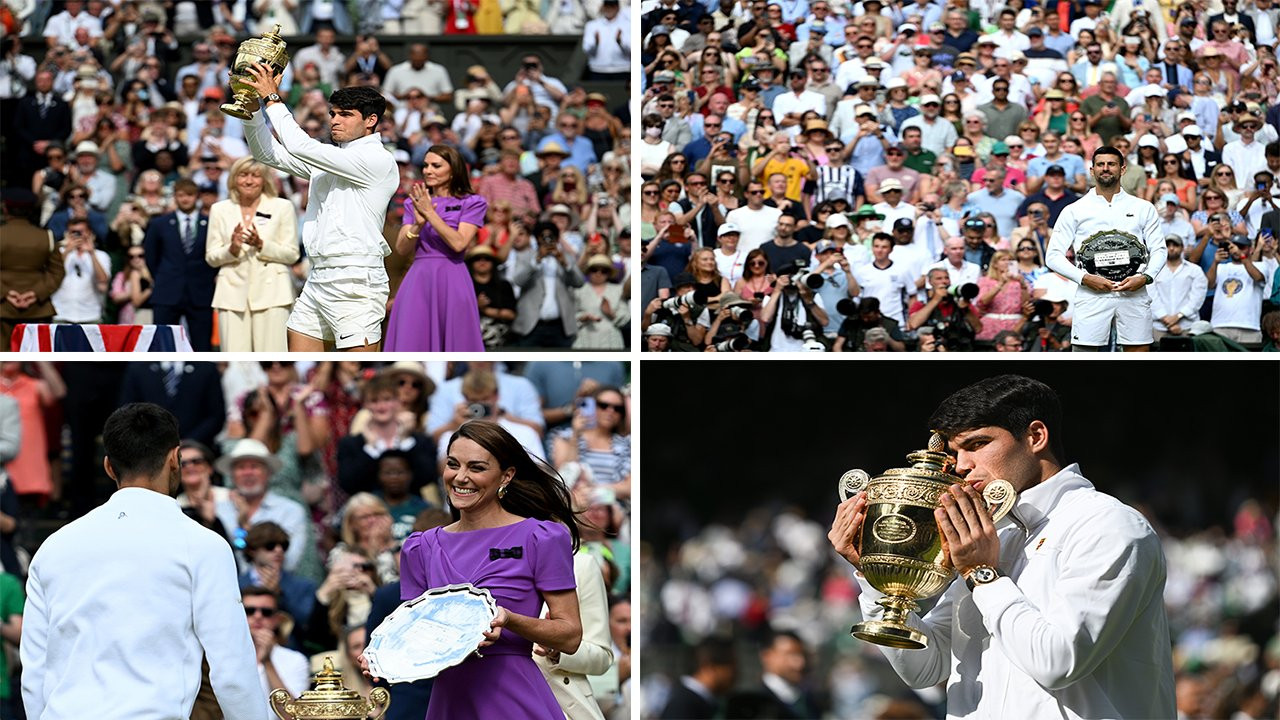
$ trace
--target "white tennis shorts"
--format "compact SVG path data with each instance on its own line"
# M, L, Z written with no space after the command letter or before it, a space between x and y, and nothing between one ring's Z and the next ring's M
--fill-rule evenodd
M363 346L379 342L389 294L389 281L384 267L324 267L312 269L301 293L295 302L287 326L290 330L333 344L339 349Z
M1151 298L1145 287L1135 292L1117 292L1099 293L1081 285L1075 293L1071 338L1073 344L1101 347L1110 344L1111 330L1114 323L1119 345L1144 345L1153 343Z

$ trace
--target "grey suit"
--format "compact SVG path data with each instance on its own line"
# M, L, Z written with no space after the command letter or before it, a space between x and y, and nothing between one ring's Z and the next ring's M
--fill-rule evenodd
M519 335L529 335L538 324L545 291L541 262L536 260L536 255L528 255L517 259L516 269L513 278L513 284L521 289L517 305L517 315L511 331ZM570 288L582 287L584 278L573 257L567 254L564 261L557 263L555 290L564 335L572 337L577 331L576 303Z

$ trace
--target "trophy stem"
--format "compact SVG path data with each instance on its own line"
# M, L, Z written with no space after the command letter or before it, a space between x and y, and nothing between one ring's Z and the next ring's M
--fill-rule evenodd
M919 606L910 598L890 595L875 602L885 609L882 619L866 621L852 625L851 635L861 640L899 649L924 649L928 643L927 636L906 624L909 612L918 610Z

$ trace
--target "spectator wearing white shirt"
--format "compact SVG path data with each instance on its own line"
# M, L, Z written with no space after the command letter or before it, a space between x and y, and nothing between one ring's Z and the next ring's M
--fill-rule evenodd
M101 37L103 33L101 21L97 18L84 11L84 2L80 0L67 0L65 10L50 17L44 26L44 36L50 48L60 45L64 45L72 48L77 47L76 32L83 28L89 33L90 37L95 39Z
M301 653L286 647L280 642L279 628L283 618L277 595L269 589L258 586L248 586L241 591L243 605L257 660L257 672L265 698L276 688L283 688L292 697L298 697L309 688L310 670L308 658ZM295 619L295 623L307 622L307 618Z
M926 277L929 271L936 269L944 269L948 272L951 287L958 287L963 284L971 283L976 285L982 274L981 268L978 264L965 260L966 243L962 237L954 236L947 239L944 243L944 259L927 267L924 273Z
M107 290L111 274L111 260L107 253L95 247L95 240L87 219L74 217L67 224L63 254L65 273L61 284L51 297L55 310L54 322L77 323L98 323L102 321L105 294Z
M802 115L809 110L813 110L825 119L827 115L827 100L822 94L806 89L809 74L803 69L796 69L789 72L790 91L779 95L773 102L772 109L779 128L784 130L792 139L800 136L802 129Z
M447 71L443 65L429 61L429 49L426 43L416 43L410 46L408 60L392 66L387 73L381 89L397 98L405 98L412 88L417 88L425 93L432 103L443 106L451 104L454 88Z
M741 235L738 247L741 252L749 253L772 239L776 230L777 221L783 212L778 208L764 205L764 195L765 191L763 183L753 180L748 185L745 192L747 203L729 212L725 217L726 224L730 223L740 229Z
M916 279L906 267L889 259L895 243L891 236L885 233L876 233L872 240L872 261L855 267L852 272L859 288L858 298L874 297L879 300L882 314L896 321L901 325L905 325L905 298L917 290Z
M1222 149L1222 162L1231 166L1238 181L1245 181L1253 177L1255 173L1266 170L1266 163L1263 143L1255 139L1255 134L1262 126L1261 120L1256 115L1245 113L1236 117L1232 127L1239 135L1239 139L1228 142Z
M1225 247L1219 246L1216 252L1215 261L1206 273L1206 282L1215 290L1212 300L1210 320L1214 333L1243 344L1258 344L1262 341L1260 321L1263 296L1266 280L1262 271L1251 259L1251 239L1244 235L1235 235Z
M587 79L598 80L625 80L629 78L630 68L630 28L629 13L620 12L619 0L603 0L600 7L600 16L587 22L583 30L583 50L587 57L588 70Z
M1165 269L1157 278L1151 289L1153 325L1153 334L1156 341L1168 334L1183 335L1190 329L1191 323L1199 319L1199 311L1204 302L1207 286L1207 282L1204 271L1195 263L1183 261L1184 239L1177 235L1166 235L1165 242L1168 254Z
M315 64L320 74L320 81L335 87L339 85L342 78L340 74L347 58L342 52L335 47L336 33L331 27L321 27L315 34L316 44L300 49L293 57L290 63L299 68L310 62Z

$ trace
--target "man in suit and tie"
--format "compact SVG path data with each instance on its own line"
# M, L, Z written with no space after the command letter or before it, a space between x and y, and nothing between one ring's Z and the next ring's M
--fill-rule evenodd
M156 216L148 226L144 240L147 265L150 269L155 283L151 298L155 323L159 325L175 325L185 318L192 347L196 351L210 351L212 347L212 301L218 269L208 265L205 259L207 228L207 216L199 212L197 206L198 187L191 180L181 179L174 184L176 211Z
M17 156L18 171L22 177L29 177L37 170L45 166L44 154L51 141L65 142L72 132L72 119L70 105L53 92L55 74L47 69L37 72L34 81L35 91L19 100L14 120L13 133L18 151Z
M522 289L517 306L517 316L512 328L517 337L511 345L526 347L570 347L577 328L576 301L570 288L582 287L584 278L570 248L562 242L557 226L549 222L540 222L535 227L533 233L537 243L536 257L523 256L518 260L512 283Z
M707 638L694 649L696 667L691 675L682 676L678 684L672 688L669 699L660 717L673 720L693 720L710 719L719 715L721 697L733 687L737 671L736 658L731 640L717 638Z
M216 446L216 437L221 431L226 419L226 409L220 375L213 363L191 363L176 361L145 363L129 363L121 383L119 405L135 402L146 402L161 406L177 417L185 438L196 440L211 448Z
M760 653L762 669L761 688L736 694L728 700L726 716L737 718L762 718L793 719L822 717L822 709L813 694L804 687L806 673L809 663L806 647L798 635L791 631L774 631L769 634Z
M1162 83L1167 90L1179 86L1189 93L1192 87L1194 72L1185 62L1186 54L1189 49L1181 38L1175 36L1166 41L1164 48L1164 57L1162 61L1151 66L1160 70L1162 77Z

